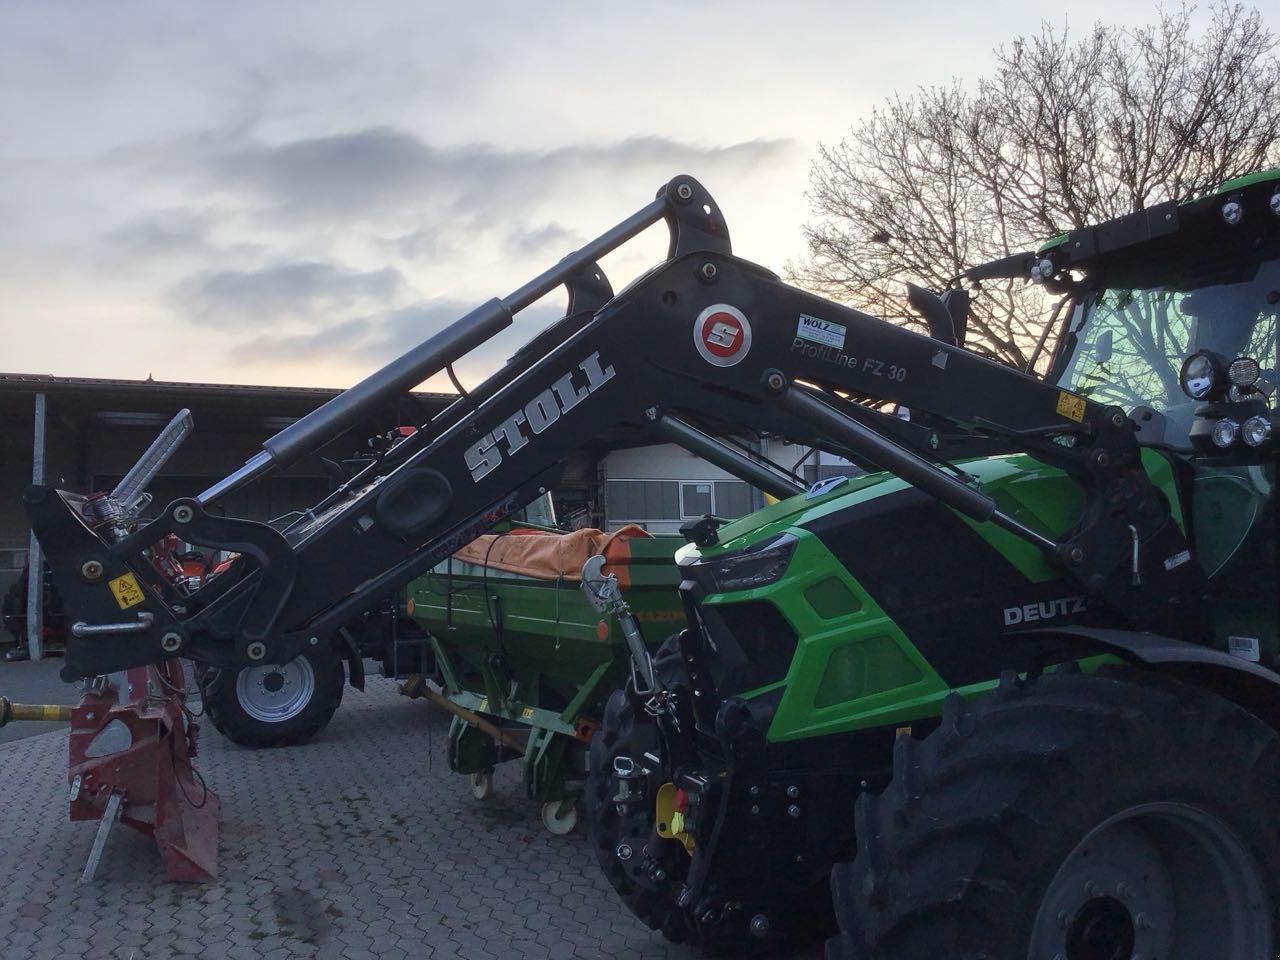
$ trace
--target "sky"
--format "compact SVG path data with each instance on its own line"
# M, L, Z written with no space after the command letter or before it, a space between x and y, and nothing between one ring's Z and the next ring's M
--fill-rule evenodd
M819 144L837 142L884 97L926 84L973 80L991 67L993 45L1037 28L1048 8L999 0L972 5L949 2L607 2L149 3L0 3L0 372L340 387L354 382L490 297L507 294L584 242L642 206L675 174L690 173L707 185L726 217L736 254L779 271L803 256L807 179ZM518 315L515 327L458 365L463 382L477 382L562 309L559 293ZM665 255L661 224L602 262L616 290ZM1081 30L1096 19L1138 24L1155 16L1152 2L1073 2L1070 25Z

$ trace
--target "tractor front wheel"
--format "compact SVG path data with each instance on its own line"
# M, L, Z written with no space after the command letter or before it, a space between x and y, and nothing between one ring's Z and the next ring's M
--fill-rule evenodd
M837 867L831 881L842 934L828 943L828 958L895 960L945 956L991 960L1103 960L1131 958L1249 960L1274 956L1280 939L1280 736L1258 718L1206 690L1128 670L1104 675L1057 672L1029 682L1007 675L996 692L972 701L949 698L939 727L922 742L903 736L896 743L893 780L881 795L863 794L856 810L857 859Z
M607 879L630 910L641 920L673 942L686 942L693 932L685 910L675 903L679 884L660 866L647 871L643 865L650 859L651 846L677 842L658 839L654 831L654 809L651 793L646 802L624 805L613 802L617 790L613 762L622 756L641 764L646 753L659 754L659 735L653 720L637 712L624 691L615 691L607 702L602 723L591 739L588 777L583 798L592 841L598 861Z
M295 745L308 741L329 722L341 701L345 682L344 666L337 650L330 644L322 644L304 652L286 664L251 666L238 671L214 670L206 672L202 678L205 694L205 708L215 728L234 743L251 748L262 748Z

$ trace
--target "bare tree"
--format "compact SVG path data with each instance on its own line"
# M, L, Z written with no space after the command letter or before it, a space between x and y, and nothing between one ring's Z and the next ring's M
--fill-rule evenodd
M997 48L995 72L968 91L960 82L889 99L836 146L822 146L811 173L812 220L805 228L809 257L789 269L793 281L906 324L920 325L904 308L902 281L909 280L939 289L970 265L1033 247L1056 234L1170 199L1185 199L1243 172L1280 162L1280 62L1275 55L1275 39L1256 10L1220 3L1203 31L1196 30L1191 6L1163 13L1155 23L1136 29L1097 24L1080 40L1046 22L1038 33ZM1048 317L1039 290L1012 282L990 283L973 305L967 346L996 359L1023 367Z

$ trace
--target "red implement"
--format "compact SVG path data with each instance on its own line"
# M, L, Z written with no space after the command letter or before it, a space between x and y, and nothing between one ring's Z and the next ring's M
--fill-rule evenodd
M154 837L170 880L202 883L217 878L218 799L190 764L196 752L197 725L185 713L182 668L177 660L110 675L100 687L87 691L72 713L69 746L70 816L72 820L97 820L118 815L123 824ZM92 877L109 824L104 824L84 874Z

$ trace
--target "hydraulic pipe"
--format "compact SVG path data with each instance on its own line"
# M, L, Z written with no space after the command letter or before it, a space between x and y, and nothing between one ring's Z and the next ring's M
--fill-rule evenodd
M237 471L197 496L202 506L226 495L276 467L284 468L315 450L358 421L385 399L400 396L468 353L513 323L514 314L534 303L583 269L664 217L667 207L665 199L656 199L506 297L487 302L263 443L264 453L257 455Z
M804 488L690 425L668 415L662 415L656 422L658 432L673 442L778 499L784 499L804 492Z
M287 467L360 420L385 399L402 395L511 325L514 312L500 300L494 298L468 314L264 442L263 447L278 467Z
M662 218L668 208L665 199L659 198L649 204L564 259L505 298L503 302L512 313L520 311L553 290L581 269L590 265Z
M843 415L822 401L805 387L793 383L784 387L778 401L783 407L900 478L946 505L980 522L990 521L1029 541L1056 558L1059 553L1059 545L1053 540L1026 526L1014 518L997 510L992 498L942 470L934 464L862 424Z

